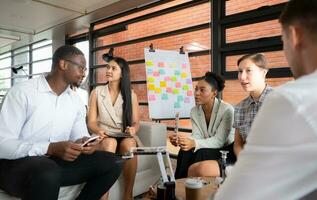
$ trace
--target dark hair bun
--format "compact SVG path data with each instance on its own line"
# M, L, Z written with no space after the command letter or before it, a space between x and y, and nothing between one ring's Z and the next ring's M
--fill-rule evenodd
M216 74L212 72L206 72L205 77L205 81L207 82L219 92L220 92L224 89L225 85L225 81L221 76Z
M105 54L103 54L102 59L103 57L104 61L109 62L112 60L113 60L113 56L107 53Z
M114 59L114 55L113 51L114 53L114 48L110 48L110 51L109 49L108 53L102 55L102 58L107 62L109 62Z

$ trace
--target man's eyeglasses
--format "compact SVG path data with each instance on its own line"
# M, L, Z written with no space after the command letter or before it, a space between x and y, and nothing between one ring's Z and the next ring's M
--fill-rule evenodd
M84 72L88 71L86 70L88 69L84 66L76 62L66 59L63 60L70 62L72 64L77 66L78 68L79 69Z

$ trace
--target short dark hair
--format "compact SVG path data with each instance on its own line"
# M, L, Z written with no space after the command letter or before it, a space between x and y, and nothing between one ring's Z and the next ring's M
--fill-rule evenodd
M264 55L260 53L253 53L251 54L247 54L238 59L237 64L238 65L244 60L250 59L248 60L250 60L256 65L260 68L264 69L268 69L267 65L267 61Z
M305 29L312 35L317 39L317 1L315 0L290 0L287 4L282 13L280 16L279 21L284 27L287 26L297 23Z
M217 92L221 92L224 89L225 85L225 81L221 76L216 74L212 72L206 72L204 77L201 78L201 80L205 80L213 89L219 91Z
M71 45L65 45L60 47L54 52L52 60L52 68L54 68L58 65L59 61L63 59L68 60L72 58L73 56L80 55L84 56L83 52L76 47Z

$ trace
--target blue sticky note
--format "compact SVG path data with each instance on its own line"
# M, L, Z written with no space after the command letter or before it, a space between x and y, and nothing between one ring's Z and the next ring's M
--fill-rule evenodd
M178 97L177 95L177 100L178 102L182 102L184 98L183 96L179 95Z
M178 70L175 70L174 73L174 75L178 76L182 73Z
M163 101L164 100L168 100L168 95L169 94L163 93L161 97Z
M159 69L160 76L161 75L165 75L165 70L163 69Z
M152 75L153 71L153 68L148 68L147 70L147 74L150 75Z
M180 102L175 102L174 104L174 108L180 108L181 106L180 107Z

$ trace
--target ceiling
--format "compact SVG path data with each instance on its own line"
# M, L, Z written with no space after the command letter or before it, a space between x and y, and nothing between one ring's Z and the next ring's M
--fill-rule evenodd
M0 53L10 49L30 43L42 39L51 39L54 37L54 33L58 32L64 35L71 35L82 32L88 29L90 23L94 22L103 18L137 7L153 2L155 0L0 0Z

